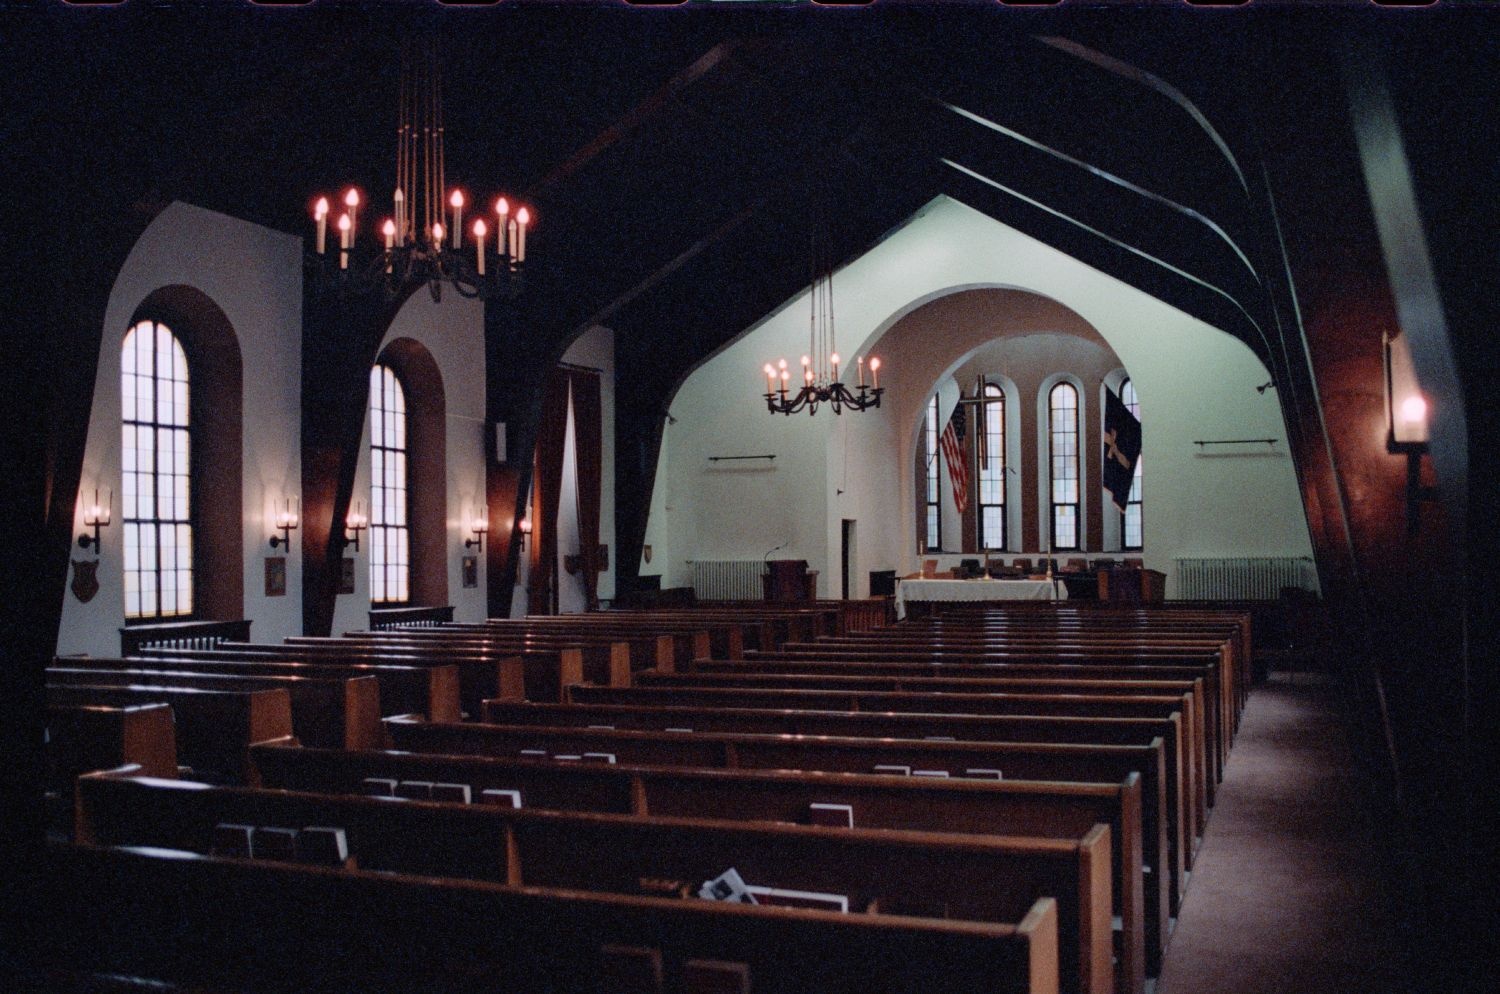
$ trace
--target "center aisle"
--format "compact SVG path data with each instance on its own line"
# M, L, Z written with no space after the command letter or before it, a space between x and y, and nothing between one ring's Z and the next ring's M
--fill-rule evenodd
M1386 874L1355 762L1328 686L1278 674L1250 696L1155 994L1393 994L1408 990L1399 953L1405 946L1383 884Z

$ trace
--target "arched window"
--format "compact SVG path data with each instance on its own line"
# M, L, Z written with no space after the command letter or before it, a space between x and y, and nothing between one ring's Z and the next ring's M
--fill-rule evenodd
M373 603L407 603L410 599L410 560L411 538L408 511L409 476L407 454L407 423L405 391L392 369L385 364L376 364L371 371L370 390L371 452L370 596Z
M1051 549L1056 550L1077 550L1080 546L1080 529L1079 398L1077 389L1070 383L1060 382L1050 390L1048 431L1051 498Z
M927 406L924 429L925 464L925 550L937 550L941 548L941 527L939 479L939 431L938 397L934 395Z
M1143 549L1142 485L1143 460L1138 456L1135 466L1131 487L1125 509L1122 513L1121 528L1123 550L1132 551ZM1121 384L1120 397L1125 407L1139 420L1140 416L1139 398L1131 380L1127 377Z
M983 424L980 434L981 444L978 457L979 515L981 545L984 550L1004 550L1007 544L1006 524L1005 397L1003 390L995 384L986 383L984 387Z
M143 319L127 332L122 351L122 468L125 618L134 621L189 617L193 612L193 532L188 362L181 343L165 324Z

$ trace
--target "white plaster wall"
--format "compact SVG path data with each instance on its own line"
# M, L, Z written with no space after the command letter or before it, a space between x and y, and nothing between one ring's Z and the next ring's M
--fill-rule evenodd
M665 485L666 505L653 507L648 539L670 533L672 546L667 586L691 582L687 562L693 559L753 559L786 540L785 557L806 559L820 574L820 595L837 590L840 519L859 520L859 571L916 569L913 458L919 407L983 340L960 327L917 341L879 341L903 316L948 293L978 287L1016 287L1060 303L1080 325L1094 327L1119 357L1153 412L1143 448L1148 467L1146 565L1168 573L1168 597L1173 594L1173 558L1203 555L1311 555L1310 543L1275 391L1254 392L1268 375L1248 347L1226 334L947 197L939 197L875 248L835 274L840 352L846 357L873 351L887 359L881 380L889 389L881 409L860 414L774 417L764 411L762 364L784 356L794 365L807 346L807 297L803 293L741 335L691 373L670 404L676 423L658 466L658 491ZM1256 451L1202 452L1194 439L1279 437L1278 446ZM774 462L715 468L709 455L776 454ZM1013 492L1032 494L1037 481L1029 480ZM851 486L842 488L847 455Z
M450 291L436 303L425 290L415 293L397 314L380 348L397 338L410 338L422 344L432 355L442 378L446 416L447 532L445 546L449 604L455 607L455 621L476 622L486 618L486 557L463 546L473 536L469 526L478 508L482 508L485 494L485 357L482 301L466 299ZM360 552L347 551L356 558L355 592L337 597L333 625L334 634L368 627L369 595L368 547L362 542ZM366 411L353 495L370 507L369 417ZM462 587L462 557L466 554L478 554L478 586L469 590Z
M301 549L295 534L288 559L286 594L278 597L264 596L264 560L269 554L271 502L300 495L301 239L182 202L173 202L152 222L133 248L117 278L107 306L82 473L82 494L91 499L95 485L114 492L113 524L103 530L98 594L86 605L66 592L59 641L59 653L118 654L123 614L123 535L121 506L120 347L134 311L148 295L163 286L182 284L201 290L225 313L238 339L242 361L243 418L244 616L252 621L252 637L263 642L301 633ZM93 558L93 551L74 546L74 558ZM75 535L83 532L81 504L75 515Z

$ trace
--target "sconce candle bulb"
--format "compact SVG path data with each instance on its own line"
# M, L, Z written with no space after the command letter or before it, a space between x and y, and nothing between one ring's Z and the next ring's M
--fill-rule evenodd
M274 528L283 534L273 535L269 541L272 548L283 548L290 549L290 532L297 529L300 524L300 504L294 509L293 498L286 498L283 509L275 514Z

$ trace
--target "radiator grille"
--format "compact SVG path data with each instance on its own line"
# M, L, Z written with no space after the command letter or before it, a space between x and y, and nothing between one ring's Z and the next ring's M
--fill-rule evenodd
M1316 588L1310 561L1300 557L1234 557L1230 558L1176 558L1176 599L1193 600L1276 600L1285 586L1312 590Z
M762 600L764 596L762 576L766 568L762 561L721 560L692 561L692 585L697 599L714 601L731 600Z

